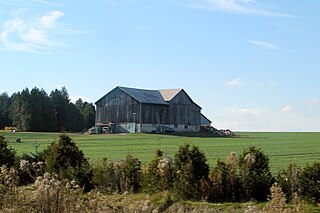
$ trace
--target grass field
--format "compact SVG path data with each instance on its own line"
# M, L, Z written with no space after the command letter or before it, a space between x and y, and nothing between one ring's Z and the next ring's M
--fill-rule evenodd
M138 158L144 163L154 158L155 150L159 149L173 157L180 145L187 143L198 146L205 154L208 160L209 166L215 166L217 159L225 160L229 153L234 150L238 155L250 146L254 146L260 149L269 156L271 171L276 172L287 168L288 164L294 162L301 166L305 166L307 163L311 164L316 161L320 161L320 133L279 133L237 132L237 137L233 138L192 137L167 135L145 134L109 135L92 135L70 134L70 137L75 141L92 163L99 162L102 158L107 158L111 160L117 160L122 159L129 153ZM12 148L16 150L18 155L25 153L35 152L35 144L41 144L38 148L39 151L44 149L52 142L58 139L59 133L25 133L21 132L17 133L6 132L2 131L0 134L4 136ZM16 138L21 138L22 143L15 143Z

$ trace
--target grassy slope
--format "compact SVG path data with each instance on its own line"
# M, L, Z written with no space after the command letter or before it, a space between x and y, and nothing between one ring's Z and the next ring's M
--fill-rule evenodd
M91 135L69 134L83 151L86 156L93 162L98 162L103 158L107 158L111 160L117 160L122 159L129 153L139 158L142 162L146 162L152 159L156 150L159 149L173 157L181 144L186 143L193 144L199 147L205 154L208 160L209 166L214 166L217 159L225 160L228 154L232 151L240 154L250 146L255 146L260 149L269 156L271 169L275 172L281 169L286 169L289 163L295 162L303 167L307 163L312 163L320 159L320 133L270 133L242 132L236 134L239 136L235 138L217 138L193 137L146 134L112 135ZM47 147L50 143L58 139L59 134L55 133L20 133L0 132L17 152L19 154L33 152L35 151L34 144L36 143L40 144L38 149L42 150ZM13 143L16 138L21 138L23 143Z

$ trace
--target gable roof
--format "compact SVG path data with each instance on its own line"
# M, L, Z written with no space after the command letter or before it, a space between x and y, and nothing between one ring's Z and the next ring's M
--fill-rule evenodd
M122 87L118 86L118 88L141 103L154 104L169 105L164 99L160 93L159 90L151 90L141 89Z
M167 102L172 100L182 89L160 89L159 91L161 94L164 100L167 101Z

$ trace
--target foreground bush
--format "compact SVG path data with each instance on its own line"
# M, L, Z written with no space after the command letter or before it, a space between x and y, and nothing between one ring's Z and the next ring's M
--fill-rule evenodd
M7 142L6 142L4 137L0 135L0 166L5 165L10 168L10 167L14 165L15 161L15 150L12 150L14 149L8 147Z
M93 181L99 191L101 192L110 194L115 193L120 193L121 188L120 190L118 187L118 183L121 181L116 177L114 165L115 163L112 161L108 161L107 159L103 159L101 164L96 165L93 170Z
M178 153L175 154L174 163L174 182L173 191L176 196L181 199L188 200L199 200L203 197L203 192L201 189L201 180L205 180L208 178L209 168L206 162L207 160L203 152L202 152L194 145L191 149L189 143L184 145L180 146Z
M222 161L218 160L217 165L214 169L210 172L208 181L202 181L202 187L205 192L206 196L206 200L213 202L237 202L241 201L243 188L242 189L242 185L241 178L239 172L239 166L238 159L235 153L231 152L227 159L227 162L225 163Z
M0 168L0 211L1 213L1 209L14 206L14 201L15 201L17 197L16 189L17 181L17 177L15 169L13 167L9 168L5 165L2 165Z
M143 167L142 174L142 180L141 182L143 191L149 193L155 193L160 191L164 191L168 190L172 188L173 177L173 173L172 169L173 169L172 161L169 157L163 156L163 154L159 149L156 153L155 159L153 160Z
M72 140L68 135L62 134L59 138L58 142L53 143L44 151L45 159L46 171L50 173L54 173L58 174L60 178L71 180L69 181L76 180L79 185L84 188L85 191L89 191L93 188L92 179L92 172L88 160L85 158L83 153L78 147Z
M269 166L269 158L260 150L250 146L249 150L245 150L241 156L239 161L240 165L241 173L241 179L244 191L244 199L249 200L253 198L259 201L265 201L270 193L270 188L273 184L274 180L270 171Z
M277 178L277 181L280 185L283 191L286 195L287 199L291 200L292 198L293 200L293 195L296 193L300 194L301 192L301 168L299 167L295 164L290 164L287 170L280 173Z
M320 203L320 162L316 162L311 166L307 165L302 172L301 176L301 180L302 194L312 199L318 203Z
M94 167L93 172L94 174L93 181L97 188L103 192L110 193L121 193L128 192L135 193L139 191L141 187L141 162L136 158L128 154L125 159L121 161L112 162L104 159L101 164Z
M104 204L107 199L99 193L93 192L84 194L82 188L73 181L62 180L57 175L53 175L49 173L46 173L42 176L38 176L35 183L28 187L17 187L16 182L17 178L17 174L13 168L8 169L4 164L0 171L0 212L37 212L41 213L86 212L106 212Z

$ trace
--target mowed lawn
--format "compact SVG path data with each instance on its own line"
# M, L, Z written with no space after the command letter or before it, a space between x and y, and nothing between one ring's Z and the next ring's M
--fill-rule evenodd
M296 163L301 166L305 166L307 163L311 164L316 161L320 161L320 133L296 133L238 132L236 138L219 138L175 136L169 135L147 134L92 135L74 134L69 134L86 156L93 163L99 163L103 158L107 158L111 160L121 160L128 154L132 154L144 163L149 161L154 158L156 150L159 149L172 158L181 144L187 143L198 146L205 154L211 167L215 166L218 159L225 160L230 152L235 151L238 155L251 146L254 146L260 149L269 156L271 170L275 172L286 169L289 163ZM38 150L40 151L46 148L52 142L58 140L59 133L25 133L21 132L15 133L1 131L0 135L4 135L10 146L16 150L18 155L25 153L35 152L35 145L39 143ZM17 137L21 139L23 143L15 143Z

